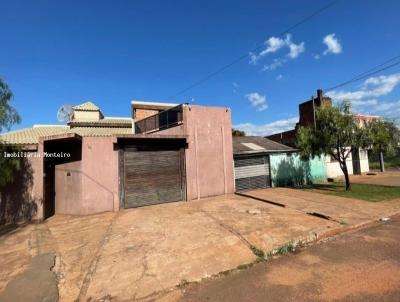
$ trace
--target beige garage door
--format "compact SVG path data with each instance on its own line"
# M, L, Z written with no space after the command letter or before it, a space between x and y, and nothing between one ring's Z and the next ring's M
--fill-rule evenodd
M184 200L184 188L183 158L181 150L144 151L132 151L126 150L124 153L124 167L125 181L124 186L125 190L124 203L124 208L129 208L171 202Z
M262 156L255 156L239 157L234 159L235 171L235 190L238 192L253 189L270 187L270 176L269 157L267 154Z

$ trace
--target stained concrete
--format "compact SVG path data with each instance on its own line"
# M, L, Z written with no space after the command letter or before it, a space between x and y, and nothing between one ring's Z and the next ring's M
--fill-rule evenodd
M377 301L398 302L400 295L400 223L400 216L395 216L391 221L383 223L379 222L367 228L336 237L328 242L315 245L299 251L298 253L280 257L265 263L260 263L245 271L237 271L227 276L205 281L201 283L187 286L183 289L167 295L169 301L189 302L215 301L222 302L226 301L233 302L238 301L242 302L295 301L309 301L368 302Z
M26 302L54 302L58 301L58 292L56 276L51 270L54 266L55 262L55 254L42 254L32 258L27 269L18 275L8 283L4 291L0 293L0 301L5 302L13 302L17 301Z
M56 215L42 224L25 226L0 236L0 293L7 284L28 267L31 257L47 253L55 253L57 262L53 270L57 276L60 301L112 299L110 301L129 301L136 299L147 301L169 299L177 285L190 281L199 281L219 273L256 260L256 256L252 251L253 246L267 252L292 240L316 239L324 236L399 210L400 201L384 202L377 204L356 200L348 201L338 197L287 189L269 189L253 191L247 194L261 197L257 199L230 195L189 202L181 202L86 216ZM333 216L333 221L307 215L308 208ZM285 203L286 207L281 207L259 200L266 197ZM346 224L339 223L339 219L345 219Z

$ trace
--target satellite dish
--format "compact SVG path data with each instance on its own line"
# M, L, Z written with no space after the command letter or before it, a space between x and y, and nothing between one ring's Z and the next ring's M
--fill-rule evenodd
M63 104L59 109L57 113L57 118L59 122L70 122L72 118L73 112L72 106L67 104Z

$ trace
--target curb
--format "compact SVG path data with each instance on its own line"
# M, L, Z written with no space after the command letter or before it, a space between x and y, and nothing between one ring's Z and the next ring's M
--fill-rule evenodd
M291 240L268 251L264 251L265 257L260 261L256 259L255 261L224 271L219 272L196 280L183 280L185 283L178 284L173 287L165 289L156 293L157 295L167 294L174 291L185 291L186 286L199 283L205 280L216 279L231 273L237 272L242 270L246 270L257 264L257 263L268 262L283 255L275 253L274 252L288 244L292 244L296 250L299 248L304 248L310 245L320 242L325 242L330 240L337 236L353 231L371 226L377 224L382 217L392 217L400 214L400 210L399 210L388 215L381 215L378 217L373 218L354 225L341 225L337 228L330 229L325 231L318 232L313 232L306 236ZM272 255L271 259L266 255Z
M301 244L309 244L315 242L322 242L330 239L334 237L342 234L360 229L376 224L383 217L390 217L395 216L400 214L400 210L395 212L388 215L382 215L378 217L361 222L357 224L352 225L342 226L338 228L332 229L318 233L314 233L314 241L312 238L311 240L307 237L303 239L298 240L297 242Z

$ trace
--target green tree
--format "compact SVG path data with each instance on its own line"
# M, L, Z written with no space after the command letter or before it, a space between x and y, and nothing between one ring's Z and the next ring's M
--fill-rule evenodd
M21 119L19 115L15 109L10 104L12 100L13 96L12 92L4 81L0 77L0 134L5 130L9 130L14 124L19 123ZM19 169L19 164L20 164L18 159L12 159L4 157L4 151L8 149L8 148L0 138L0 188L6 184L12 181L13 177L15 171Z
M335 159L339 164L345 178L346 190L350 190L351 186L347 164L347 160L353 150L357 150L361 147L365 147L370 141L368 139L368 131L364 128L359 127L354 117L349 110L350 108L346 102L341 105L336 107L329 107L317 108L316 113L316 120L315 127L300 127L297 133L297 145L304 159L317 156L325 155L329 155Z
M232 129L232 136L246 136L246 133L243 131L236 129Z
M384 172L384 164L383 155L384 153L389 156L395 155L398 150L400 141L400 131L397 127L394 122L390 121L382 120L375 121L377 122L370 123L365 126L368 133L368 143L370 147L375 153L379 154L379 158L380 168L381 172Z

